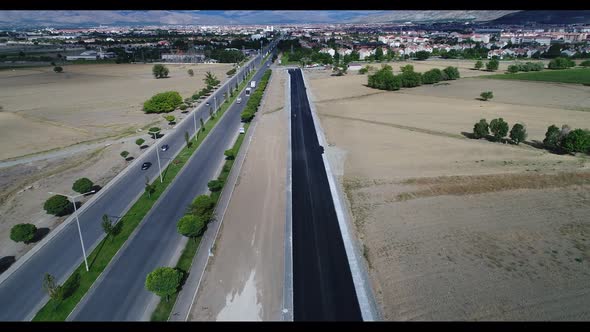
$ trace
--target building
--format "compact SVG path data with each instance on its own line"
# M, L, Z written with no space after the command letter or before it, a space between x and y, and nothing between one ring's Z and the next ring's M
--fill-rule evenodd
M75 56L66 56L66 60L68 61L83 60L91 60L106 59L115 58L116 54L113 52L103 52L102 50L97 52L98 51L90 50L92 51L87 51L83 52L79 55Z
M319 53L326 53L333 57L335 55L336 51L334 49L330 48L324 48L320 50Z
M201 54L162 54L161 58L166 62L185 63L201 63L205 61L205 55Z
M362 67L362 65L358 63L349 63L348 66L348 70L360 70Z

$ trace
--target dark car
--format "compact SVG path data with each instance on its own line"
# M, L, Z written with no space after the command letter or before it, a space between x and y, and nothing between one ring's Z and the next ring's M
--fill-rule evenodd
M320 145L319 148L320 154L323 154L324 152L324 147Z
M152 164L151 162L144 162L142 165L141 169L143 170L147 170Z
M167 144L165 146L164 144L161 148L162 151L167 151L169 147Z

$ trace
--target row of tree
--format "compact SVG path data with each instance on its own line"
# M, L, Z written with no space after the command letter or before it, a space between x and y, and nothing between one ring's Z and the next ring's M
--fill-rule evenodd
M490 61L485 64L485 67L487 71L494 71L498 69L499 67L499 60L495 59L491 59ZM479 70L483 68L484 66L484 63L480 60L479 60L475 63L474 68L478 70Z
M474 125L473 132L473 137L476 139L487 138L491 131L494 141L501 141L508 133L509 127L508 123L503 120L503 118L498 118L492 120L489 125L485 119L482 119ZM527 136L526 128L524 124L516 123L510 131L510 136L509 136L513 143L517 145L525 140Z
M241 114L241 118L243 122L250 122L254 117L262 100L263 94L267 85L268 81L270 78L272 71L270 70L266 70L262 77L256 90L251 94L244 110Z
M447 80L454 80L460 78L460 75L458 69L450 66L442 70L436 68L423 73L416 73L412 65L408 65L400 67L402 73L394 76L392 67L388 65L383 65L381 69L370 75L368 75L368 86L377 89L393 91L398 90L403 87L415 87L424 84L432 84ZM369 72L373 67L368 65L363 72Z
M522 63L511 65L508 66L507 71L510 73L522 72L537 71L542 71L544 68L544 64L540 62L527 62L523 64Z

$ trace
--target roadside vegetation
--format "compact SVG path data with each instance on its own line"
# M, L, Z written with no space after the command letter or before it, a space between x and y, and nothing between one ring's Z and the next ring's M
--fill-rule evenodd
M423 73L414 72L414 68L412 65L408 65L400 67L402 74L394 75L392 66L387 65L382 65L382 68L371 75L368 75L368 87L384 90L393 91L401 89L402 87L407 88L416 87L425 84L433 84L447 80L454 80L460 78L459 70L455 67L448 67L442 70L436 68Z
M243 122L249 122L253 119L262 99L264 91L265 90L272 71L270 70L266 70L260 81L258 86L254 92L250 96L244 110L241 114L241 118Z
M102 240L88 256L89 268L87 273L83 262L61 286L68 290L63 296L50 299L39 311L32 321L64 321L87 292L98 277L108 265L112 259L152 207L183 167L217 123L221 117L210 118L206 123L201 120L201 130L191 141L190 146L184 148L170 164L163 171L163 183L159 183L159 178L152 183L146 182L146 190L120 220L112 226L115 230ZM56 195L50 206L53 211L69 211L70 206L73 210L73 205L63 196ZM222 104L218 113L227 111L229 104ZM254 73L253 73L241 84L242 89ZM194 251L189 259L183 259L190 263L194 255ZM150 128L156 130L155 133L159 132L159 128ZM173 306L174 300L170 301Z
M143 104L143 111L146 113L168 113L173 111L184 102L179 93L175 91L168 91L166 92L159 93L153 96L147 101Z

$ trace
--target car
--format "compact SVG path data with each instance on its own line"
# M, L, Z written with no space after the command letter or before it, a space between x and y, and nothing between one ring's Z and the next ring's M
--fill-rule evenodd
M236 101L239 105L240 104L242 100L239 96L239 99L238 97Z
M206 102L206 106L210 106L210 103L208 102Z
M152 164L151 162L144 162L142 165L141 169L143 170L147 170Z
M270 65L271 64L267 63L267 67L270 67Z
M245 128L244 127L240 127L239 132L241 134L245 134Z
M167 145L163 145L161 148L162 151L167 151L169 147L169 145L165 144Z

